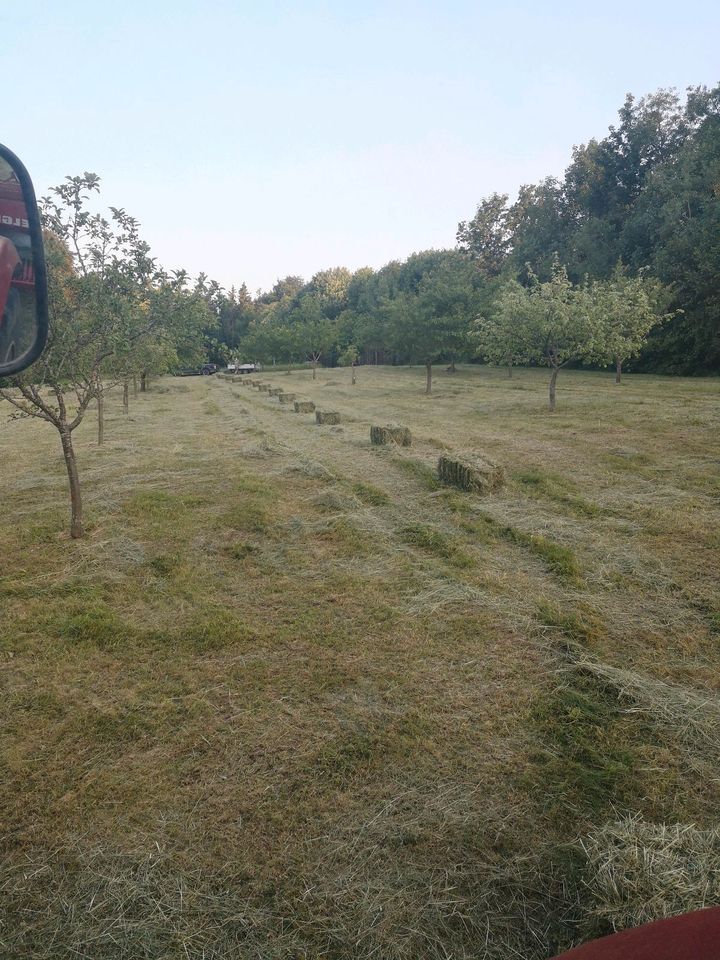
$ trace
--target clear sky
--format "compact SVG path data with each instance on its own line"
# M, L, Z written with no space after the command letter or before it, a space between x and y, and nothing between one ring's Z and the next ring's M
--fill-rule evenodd
M562 173L574 145L605 133L628 91L640 96L662 86L715 85L720 79L720 3L687 2L473 2L469 0L264 3L173 0L19 2L2 4L0 32L4 95L0 139L25 160L40 195L66 175L89 170L101 175L104 203L124 207L142 222L143 233L163 267L205 272L226 286L246 282L252 292L289 273L310 277L316 270L335 265L376 267L420 249L453 246L458 221L471 217L480 198L494 191L515 193L519 185Z

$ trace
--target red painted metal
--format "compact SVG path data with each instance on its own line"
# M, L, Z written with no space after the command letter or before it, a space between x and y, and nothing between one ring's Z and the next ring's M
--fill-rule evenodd
M720 907L714 907L654 922L615 934L573 949L553 959L555 960L720 960Z

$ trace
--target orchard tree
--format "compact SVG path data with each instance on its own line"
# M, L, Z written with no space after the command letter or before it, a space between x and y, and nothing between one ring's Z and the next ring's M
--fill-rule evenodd
M291 322L300 354L311 362L312 368L312 378L316 380L316 370L318 362L333 349L337 341L337 324L324 315L319 295L307 295L302 297L298 306L291 316Z
M619 262L610 278L605 281L594 281L587 286L587 294L597 315L597 325L599 329L600 361L609 364L614 363L616 372L615 383L621 383L622 367L625 361L636 356L644 345L651 330L674 315L660 313L660 304L668 296L658 281L642 274L635 277L628 276L625 268Z
M167 278L157 269L145 243L139 238L138 223L121 209L112 208L109 220L87 210L88 195L99 191L99 177L88 172L81 177L69 177L41 203L46 230L46 254L48 265L49 336L45 352L31 368L10 381L11 386L0 391L0 396L14 407L16 416L38 418L51 424L58 432L68 477L71 506L70 537L78 538L84 535L82 498L73 436L93 399L102 398L103 376L124 377L130 368L129 360L141 343L160 330L159 315L144 305L163 293Z
M359 357L359 353L358 348L353 344L349 344L338 358L341 366L351 366L351 381L352 385L356 385L356 368Z
M530 285L525 294L521 294L514 282L505 286L500 294L498 309L484 331L485 342L501 344L501 349L514 343L514 355L550 368L549 395L549 410L554 411L556 407L556 385L560 370L571 362L595 360L602 356L602 328L597 310L593 310L587 287L574 287L556 255L553 261L550 279L542 283L530 269Z
M473 326L471 337L476 347L476 355L481 357L497 365L506 365L508 379L513 377L513 364L526 361L524 338L530 314L529 290L514 280L510 280L501 288L493 309L493 314L490 318L478 317Z

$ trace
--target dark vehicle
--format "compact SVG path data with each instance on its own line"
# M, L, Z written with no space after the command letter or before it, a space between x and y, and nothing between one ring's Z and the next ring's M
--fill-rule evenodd
M175 372L175 376L184 376L211 375L217 373L219 369L219 365L212 363L207 363L199 367L183 368Z

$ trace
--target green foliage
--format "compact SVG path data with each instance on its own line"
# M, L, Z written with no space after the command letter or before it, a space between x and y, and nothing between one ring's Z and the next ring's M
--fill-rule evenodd
M638 100L629 95L619 113L619 122L605 137L574 148L572 161L561 180L547 178L537 184L522 186L517 201L508 207L507 198L494 195L481 203L473 220L459 224L458 241L486 273L501 268L505 275L526 282L528 268L544 281L553 278L553 253L566 265L569 277L576 284L589 277L595 304L604 301L606 322L600 351L580 359L603 363L640 355L640 366L677 372L717 372L720 366L720 302L718 298L720 251L720 194L717 186L720 167L720 89L690 88L684 106L673 90L662 90ZM508 342L485 331L481 353L502 362L508 353ZM657 299L657 281L670 292Z

